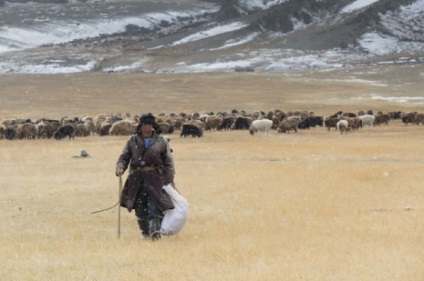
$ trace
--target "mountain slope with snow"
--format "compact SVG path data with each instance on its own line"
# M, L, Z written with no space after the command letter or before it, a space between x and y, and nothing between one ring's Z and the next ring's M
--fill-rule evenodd
M78 29L68 29L71 41L58 43L52 42L25 54L15 53L7 55L7 63L2 64L0 59L0 70L22 72L26 69L37 69L41 72L46 61L67 61L58 68L67 72L72 62L84 62L83 71L92 70L99 71L188 72L245 70L250 71L286 71L292 69L331 68L370 63L424 63L424 0L224 0L210 0L206 1L188 0L174 1L162 0L155 1L153 5L166 5L167 11L144 14L142 18L135 16L115 19L117 22L126 24L119 32L92 32L92 37L87 36L76 38L84 26L90 26L95 30L101 27L104 21L92 26L91 22L78 23ZM10 69L10 65L24 57L27 59L25 68L21 66ZM105 0L105 3L131 3L131 0ZM178 12L171 9L177 3L181 5ZM129 14L133 12L129 5L123 12ZM99 7L94 1L93 7ZM114 22L106 21L110 25Z
M307 0L276 0L272 1L260 0L251 1L245 0L231 0L223 3L219 12L207 23L185 31L148 42L134 44L127 50L137 50L145 55L146 60L139 70L172 72L191 71L232 71L239 69L262 71L296 69L340 67L344 65L392 60L396 62L424 62L424 0L358 0L354 1L344 0L311 1ZM158 58L170 58L169 63ZM114 67L105 62L108 70Z

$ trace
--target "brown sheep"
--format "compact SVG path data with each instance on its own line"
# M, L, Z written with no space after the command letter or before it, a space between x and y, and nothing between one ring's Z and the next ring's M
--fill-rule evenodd
M100 134L99 132L101 127L104 121L105 123L106 119L106 115L102 114L98 114L100 115L95 116L94 121L93 120L95 127L95 131Z
M175 129L174 125L168 122L160 122L156 124L159 126L159 127L162 134L172 134L174 131L174 127Z
M23 124L19 124L18 128L17 129L17 134L19 139L35 139L38 135L37 127L34 124L30 123L25 123Z
M389 124L390 116L389 114L379 114L375 116L374 125L374 126L378 125L379 126L382 124L387 125Z
M273 116L271 120L272 120L273 123L272 128L273 129L277 129L280 122L280 121L279 117L275 116Z
M96 131L95 125L93 121L89 119L88 119L84 121L85 126L86 126L90 133L90 134L94 135Z
M214 116L210 116L206 119L205 126L205 130L218 130L220 127L223 121L223 118L221 117Z
M416 125L419 125L421 123L423 126L424 124L424 115L423 113L419 113L415 115L415 119L414 121Z
M112 124L106 121L104 121L104 122L100 124L98 131L99 136L104 136L109 135L109 130L111 129L112 125Z
M181 130L182 126L186 121L183 117L180 117L176 118L176 119L172 121L172 123L174 126L175 130Z
M55 131L61 126L59 121L43 121L37 124L38 132L38 138L47 138L49 139L53 137Z
M408 123L414 124L415 122L415 118L418 113L416 112L409 112L411 113L406 113L402 118L402 122L406 125L410 124Z
M123 121L118 121L112 124L112 125L109 131L109 135L131 135L135 133L136 125L132 124L131 122L126 120L121 120Z
M354 117L352 118L351 118L353 122L351 128L352 126L352 130L360 130L358 129L362 127L362 120L358 117Z
M325 127L330 131L330 127L331 129L332 127L336 129L337 132L337 128L336 126L338 121L340 121L340 118L325 118L324 123Z
M75 126L75 136L82 137L89 136L91 133L89 129L88 128L85 123L83 124L80 123Z
M291 131L289 130L294 130L295 133L297 133L297 128L298 120L296 119L289 119L285 118L287 119L282 120L279 125L277 131L279 133L288 133Z

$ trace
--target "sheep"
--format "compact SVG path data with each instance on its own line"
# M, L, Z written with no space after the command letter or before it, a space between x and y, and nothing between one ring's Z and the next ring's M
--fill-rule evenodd
M263 131L268 135L269 135L269 131L271 128L273 124L273 121L268 119L263 119L259 120L254 120L251 124L249 128L249 132L252 136L253 134L259 131Z
M19 124L18 128L17 126L17 130L18 138L21 139L34 139L38 136L38 132L37 128L34 124L30 123L25 123L23 124Z
M90 134L94 135L96 130L95 125L93 121L94 120L87 119L83 121L85 125L88 129L90 133Z
M415 112L412 112L404 114L402 118L402 122L406 125L410 124L408 123L415 124L415 121L416 115L419 113Z
M6 139L10 140L17 139L18 134L17 133L17 128L18 124L16 124L12 126L6 126L4 131L4 135Z
M70 141L71 137L73 140L75 137L75 130L73 126L69 125L62 125L56 130L53 136L56 140L60 140L66 137L70 138L69 139Z
M282 120L279 125L278 128L277 132L280 133L285 132L289 133L290 130L294 130L297 134L297 130L298 120L296 119L289 119L285 118L287 119Z
M38 130L38 138L47 138L49 139L53 137L54 133L60 126L60 122L58 121L42 121L36 125Z
M222 117L214 116L209 116L205 121L205 130L217 130L219 129L223 121L223 119Z
M336 129L341 133L339 134L347 133L350 129L349 125L347 120L342 120L338 121L336 125Z
M227 117L223 117L223 120L219 128L217 129L220 130L231 130L233 123L235 118L232 116L225 116Z
M373 125L376 126L376 125L380 126L380 124L384 124L387 125L389 124L390 116L387 114L379 114L375 116L375 119Z
M363 124L362 125L362 120L358 117L353 117L351 118L353 122L351 126L352 128L352 130L359 130L359 128L362 128Z
M5 126L5 127L12 126L16 124L18 124L18 120L16 119L6 119L2 120L1 124Z
M125 120L121 120L114 123L112 125L109 130L109 135L130 135L134 134L135 130L135 126L129 121Z
M81 137L85 137L90 135L91 133L89 129L88 128L85 123L79 123L81 124L76 124L75 128L75 136Z
M98 131L97 131L99 136L104 136L109 135L109 130L111 129L112 125L112 124L107 121L105 121L101 123L98 129Z
M196 137L202 137L203 135L203 130L204 129L200 128L194 124L187 123L182 126L180 137L185 136L183 137L192 136L193 138Z
M177 118L172 121L172 125L173 125L175 130L181 130L183 124L186 122L184 118L183 117L179 117Z
M193 125L197 127L203 131L205 127L205 124L201 121L197 119L192 119L194 120L189 120L182 125L189 124Z
M423 113L419 113L415 115L415 119L414 121L416 125L419 125L421 123L423 126L424 124L424 115Z
M238 116L234 121L234 122L231 129L238 130L245 130L249 129L251 124L253 121L254 120L250 117Z
M337 124L340 120L340 118L331 117L329 118L325 118L324 120L324 124L326 128L327 128L329 132L331 127L332 127L336 128L337 131L337 125L336 127Z
M363 115L362 115L358 117L362 122L363 127L364 126L366 125L370 126L373 125L375 120L375 116L367 114Z
M176 127L172 124L167 122L160 122L156 124L159 126L159 127L162 134L172 134L174 132L175 128Z

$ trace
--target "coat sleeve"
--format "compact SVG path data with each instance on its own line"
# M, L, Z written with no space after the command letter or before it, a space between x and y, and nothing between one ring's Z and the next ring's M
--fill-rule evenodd
M165 185L169 184L174 182L174 177L175 173L173 157L169 144L166 140L164 140L165 146L165 150L162 155L163 168Z
M124 169L124 171L126 170L129 164L132 157L132 153L131 151L130 144L131 138L130 138L125 145L123 150L121 154L118 159L118 160L116 164L116 168L120 168Z

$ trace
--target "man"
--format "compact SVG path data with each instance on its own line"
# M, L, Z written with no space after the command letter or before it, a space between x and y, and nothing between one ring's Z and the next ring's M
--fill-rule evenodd
M136 134L130 136L116 164L116 175L121 176L129 166L129 173L122 192L121 201L121 206L127 208L130 213L134 209L143 238L157 240L161 238L160 230L163 217L163 212L174 207L170 197L162 188L165 185L173 183L175 173L172 153L167 140L162 136L155 132L154 127L158 127L155 122L155 117L151 114L147 114L140 117L139 123Z

